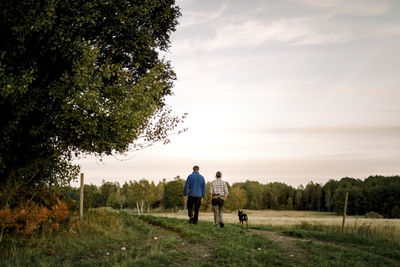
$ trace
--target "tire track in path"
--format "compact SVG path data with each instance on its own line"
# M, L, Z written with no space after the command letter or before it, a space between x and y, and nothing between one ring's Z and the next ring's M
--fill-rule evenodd
M211 256L213 252L211 248L214 246L212 242L201 243L197 242L191 242L186 238L179 232L169 228L157 225L150 223L147 224L153 227L156 227L159 234L156 239L162 240L163 238L167 238L173 235L178 238L179 242L175 250L184 252L182 257L178 259L174 264L174 266L190 266L202 262Z
M302 263L308 263L307 251L303 248L298 245L298 242L304 241L298 238L286 236L275 232L263 230L249 229L249 231L257 234L269 240L278 245L287 255L290 261L292 261L297 264Z

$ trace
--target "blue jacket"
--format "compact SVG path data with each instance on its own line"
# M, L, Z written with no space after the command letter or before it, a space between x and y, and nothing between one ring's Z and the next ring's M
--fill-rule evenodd
M203 176L199 173L199 172L195 171L193 173L189 175L186 181L183 193L185 197L187 195L195 197L200 197L204 198L206 189L205 180Z

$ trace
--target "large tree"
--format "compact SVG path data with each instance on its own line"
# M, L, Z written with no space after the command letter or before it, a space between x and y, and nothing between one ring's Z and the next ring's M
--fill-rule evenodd
M173 0L113 1L109 0L84 1L80 0L34 1L28 0L14 1L6 0L0 2L0 117L0 198L8 202L23 186L32 186L58 184L66 182L77 174L78 169L70 164L71 158L78 153L93 153L101 156L133 149L159 141L168 142L168 132L178 124L181 118L171 115L170 110L165 104L165 97L172 94L171 90L175 76L169 64L159 53L168 50L170 34L175 30L180 12Z
M240 184L236 183L231 188L225 204L227 209L229 210L233 210L240 209L244 208L248 200L247 198L247 194L245 190L241 188Z
M162 203L164 208L168 209L172 208L175 209L179 208L183 208L185 204L184 202L183 195L183 191L185 183L185 180L181 179L178 175L174 180L169 182L165 184L164 190L164 194Z

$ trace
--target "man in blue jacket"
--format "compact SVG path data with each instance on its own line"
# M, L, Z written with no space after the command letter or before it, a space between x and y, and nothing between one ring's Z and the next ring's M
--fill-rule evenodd
M189 223L193 224L197 224L200 206L203 199L205 195L206 186L204 177L199 173L199 166L193 166L193 173L188 176L185 185L183 194L186 201L187 197L187 206L189 219ZM193 213L193 207L194 209L194 216Z

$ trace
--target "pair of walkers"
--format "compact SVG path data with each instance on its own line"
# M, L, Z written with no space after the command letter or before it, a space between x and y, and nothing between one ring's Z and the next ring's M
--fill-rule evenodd
M199 167L194 165L193 169L193 173L189 175L186 181L184 189L184 194L185 200L187 197L187 206L189 219L189 223L196 224L198 220L199 210L201 203L204 198L206 189L204 177L199 173ZM210 189L210 199L212 203L212 208L214 215L214 221L216 226L224 227L223 210L224 202L228 194L228 188L226 182L221 179L222 174L219 170L216 174L216 179L211 182Z

